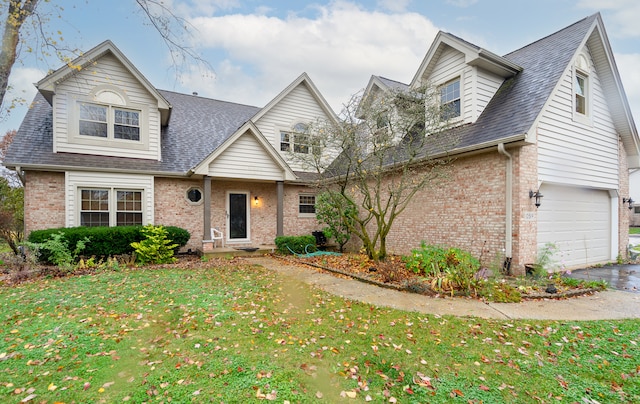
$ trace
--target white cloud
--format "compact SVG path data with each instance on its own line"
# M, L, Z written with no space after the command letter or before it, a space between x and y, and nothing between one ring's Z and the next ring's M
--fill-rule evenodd
M578 7L592 10L597 10L601 12L606 12L607 16L605 23L608 31L614 36L624 38L640 36L640 24L638 24L638 16L640 16L640 2L636 0L580 0L577 4Z
M316 7L315 17L302 17L292 14L282 18L259 15L244 15L238 14L209 17L198 17L190 20L198 29L198 37L195 43L204 50L213 50L224 56L219 60L210 60L216 70L216 82L206 88L214 89L208 96L262 106L303 72L307 72L336 111L353 94L366 85L372 73L405 82L409 82L437 32L437 28L425 17L414 13L402 13L388 14L364 10L353 3L339 1Z
M33 68L19 67L14 67L11 72L9 83L9 88L5 94L2 111L0 115L0 121L2 129L0 135L2 137L7 130L18 129L25 112L36 93L35 83L41 79L46 74L41 70Z
M377 0L378 7L394 12L400 12L405 11L411 0Z
M615 57L618 68L623 84L632 112L632 113L637 126L640 122L640 77L637 73L637 68L640 64L640 54L616 54Z

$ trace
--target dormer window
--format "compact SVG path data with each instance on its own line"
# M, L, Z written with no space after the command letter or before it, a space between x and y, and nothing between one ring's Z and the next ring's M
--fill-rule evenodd
M140 111L126 109L105 105L81 102L79 106L79 135L111 139L118 139L136 141L140 141Z
M442 120L448 120L454 118L460 117L461 113L460 83L460 78L456 78L440 87L440 98L441 114Z

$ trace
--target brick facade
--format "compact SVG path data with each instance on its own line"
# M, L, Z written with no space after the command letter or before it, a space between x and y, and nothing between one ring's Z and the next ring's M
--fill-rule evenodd
M227 210L226 200L228 192L248 192L250 212L249 219L251 245L269 245L274 244L277 230L277 192L275 183L256 183L212 180L211 185L211 215L210 222L212 227L216 227L226 234ZM192 186L203 190L203 182L199 180L184 180L178 179L156 178L154 195L155 203L155 224L180 226L188 230L191 234L191 238L185 248L197 250L202 248L202 241L209 238L204 232L203 218L204 210L203 203L196 204L189 202L185 195ZM319 227L315 218L304 218L298 217L298 195L305 192L310 193L307 187L286 185L284 192L284 235L291 235L309 234ZM239 242L229 246L243 244ZM259 197L256 204L255 197Z
M507 158L496 149L477 154L458 158L448 165L445 178L418 192L402 214L398 216L387 238L387 252L404 255L419 246L421 241L431 244L460 247L481 258L484 265L494 265L502 263L505 257L506 239L506 180ZM537 168L537 149L535 145L525 145L506 151L511 155L513 166L512 206L512 252L511 273L524 275L524 264L535 262L537 251L537 210L528 195L529 191L538 189ZM211 225L226 233L227 192L248 192L250 209L250 239L252 245L274 244L277 228L277 192L275 183L258 183L211 180ZM186 191L194 187L203 189L203 180L154 178L154 224L179 226L191 232L191 238L185 248L195 250L202 249L202 240L208 238L204 233L203 224L204 204L189 202ZM65 175L61 173L29 171L25 173L25 233L38 229L65 226ZM301 217L298 212L299 194L314 194L317 190L298 185L284 184L284 235L303 235L322 228L315 218ZM625 258L627 254L629 216L627 206L620 201L630 192L625 149L620 143L619 220L619 254ZM360 246L357 239L348 244L350 250L357 250Z
M619 213L618 218L619 255L624 258L628 258L629 234L630 219L633 209L629 210L627 205L622 203L622 198L629 198L630 193L629 184L629 171L626 156L626 151L622 142L619 139L619 157L620 161L619 165L620 169L619 186L619 201L618 205Z
M52 228L65 227L65 174L56 172L26 171L24 174L25 178L24 195L24 215L25 239L31 231Z

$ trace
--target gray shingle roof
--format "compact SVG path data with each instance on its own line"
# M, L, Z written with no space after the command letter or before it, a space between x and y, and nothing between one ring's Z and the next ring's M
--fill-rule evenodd
M241 126L260 110L256 107L221 101L195 96L160 90L160 92L172 105L172 115L168 126L162 128L162 161L128 158L120 158L68 153L52 153L52 109L42 95L36 95L32 108L28 111L15 139L8 151L4 163L7 167L37 165L72 167L91 167L95 169L153 172L161 173L185 174L218 147Z
M504 82L475 122L460 129L461 140L458 147L462 148L494 142L527 132L531 128L553 90L594 22L598 17L597 13L557 32L504 56L505 58L522 67L522 71L512 78Z
M160 173L185 174L217 148L242 125L261 109L255 107L165 91L160 91L173 107L169 124L162 129L162 161L111 157L52 152L52 108L40 94L35 97L34 105L28 112L13 143L7 153L4 163L8 166L46 165L68 167L91 167L96 169L156 172ZM456 128L457 149L472 149L499 142L527 132L532 126L572 58L599 14L595 14L559 31L511 53L503 57L524 68L521 72L504 82L475 123ZM396 89L406 87L403 83L379 77L388 86Z

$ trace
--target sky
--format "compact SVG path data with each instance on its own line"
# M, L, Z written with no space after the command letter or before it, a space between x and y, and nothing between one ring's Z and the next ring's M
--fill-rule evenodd
M511 52L597 12L601 14L635 121L640 118L640 1L634 0L312 0L163 0L164 4L187 23L189 33L182 43L206 61L207 65L189 61L185 64L175 65L161 37L149 24L135 0L53 0L54 5L42 1L39 12L50 17L45 26L68 47L89 50L105 40L110 39L156 88L185 93L261 107L265 105L305 71L337 114L352 95L366 86L372 74L406 83L410 82L438 31L446 31L499 55ZM21 98L31 101L36 91L33 84L42 79L48 70L59 68L62 64L56 57L37 58L27 50L37 44L33 35L21 46L19 58L10 76L11 91L5 100ZM9 130L18 128L28 107L24 104L0 116L0 137Z

